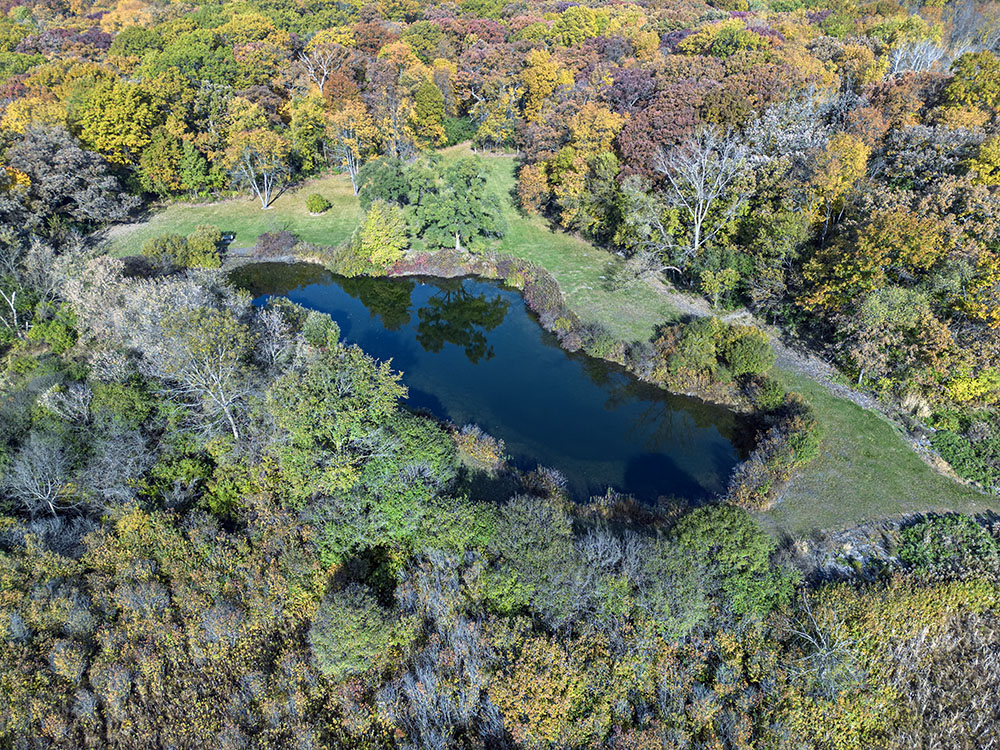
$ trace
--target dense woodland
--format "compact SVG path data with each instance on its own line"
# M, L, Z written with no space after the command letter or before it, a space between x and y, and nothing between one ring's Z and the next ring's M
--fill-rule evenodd
M767 376L775 357L760 328L708 318L663 326L650 342L617 342L567 313L557 284L541 270L489 254L510 229L484 176L483 162L499 152L517 154L519 209L617 254L606 275L612 292L659 277L719 312L744 308L834 361L844 378L923 430L957 474L994 493L1000 479L1000 5L963 0L902 5L892 0L641 0L637 2L268 0L200 4L138 0L0 0L0 747L8 748L785 748L990 748L1000 733L1000 529L991 517L944 515L899 520L812 540L780 539L751 512L777 501L781 482L815 455L822 432L806 402ZM260 258L307 251L347 274L432 270L446 261L521 287L530 306L566 345L620 361L641 377L677 390L695 389L755 415L758 447L736 473L728 496L701 507L644 506L614 493L576 504L556 470L511 471L499 442L472 426L445 425L405 409L400 374L343 340L333 319L284 300L258 307L225 276L223 226L153 238L140 258L114 258L103 244L109 229L171 202L247 197L266 211L283 190L330 171L346 175L365 213L343 247L302 248L287 231L260 237ZM503 474L514 487L502 498L481 495L481 478ZM438 149L468 140L479 156L444 160ZM316 194L308 211L321 215L331 204Z

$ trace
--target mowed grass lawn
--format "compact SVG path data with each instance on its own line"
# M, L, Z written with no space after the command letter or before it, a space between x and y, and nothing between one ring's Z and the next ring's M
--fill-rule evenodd
M971 514L1000 509L1000 499L976 491L936 472L915 453L886 419L851 402L835 396L819 383L796 373L777 371L776 375L785 387L803 394L814 407L826 433L819 457L792 478L775 507L762 516L765 523L794 536L802 536L814 531L845 528L868 521L911 513L956 511Z
M280 195L265 211L256 197L240 197L213 203L172 203L160 208L153 208L145 221L116 227L109 233L110 251L116 255L130 255L140 253L145 242L153 237L170 233L187 235L202 223L216 226L223 232L232 232L236 235L232 247L252 247L261 233L286 230L294 232L303 241L325 245L338 245L349 237L359 222L361 211L347 175L329 175L310 180ZM331 202L332 208L317 216L310 215L305 206L307 196L316 192Z

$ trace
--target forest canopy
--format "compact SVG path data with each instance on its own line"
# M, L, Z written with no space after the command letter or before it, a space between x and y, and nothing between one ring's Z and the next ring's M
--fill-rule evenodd
M995 497L1000 476L1000 5L972 0L919 3L800 0L587 1L259 0L197 4L159 0L0 0L0 747L21 748L830 748L980 747L996 736L1000 531L993 516L927 515L785 540L759 512L780 503L783 483L820 454L823 427L812 404L779 383L774 340L793 337L833 364L829 384L918 433L921 456ZM402 373L347 341L332 317L279 298L258 305L226 275L235 249L258 258L310 257L346 275L482 270L524 293L526 304L565 347L615 361L650 383L723 400L747 413L757 442L724 496L698 507L642 504L613 492L576 503L556 469L511 470L501 441L472 425L449 425L408 409ZM570 309L555 274L499 252L522 240L529 225L607 252L601 291L625 305L646 284L686 300L691 318L663 321L649 341L621 341ZM233 227L197 220L151 236L127 259L111 254L115 233L174 208L238 205L266 218L248 247L231 247ZM303 188L302 218L359 217L335 248L298 242L280 201ZM441 309L422 316L425 347L462 344L471 362L485 355L485 340L458 340ZM512 191L496 178L495 159L516 164ZM334 174L345 188L339 199L315 187Z

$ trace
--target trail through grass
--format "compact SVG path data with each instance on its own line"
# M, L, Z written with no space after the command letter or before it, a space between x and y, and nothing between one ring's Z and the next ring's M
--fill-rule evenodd
M825 431L820 457L791 479L776 507L764 515L764 521L797 537L814 531L849 527L867 521L910 513L937 511L973 513L1000 509L1000 499L980 493L937 472L917 455L888 420L878 414L832 394L822 385L802 375L780 370L775 373L784 386L805 396L813 406Z

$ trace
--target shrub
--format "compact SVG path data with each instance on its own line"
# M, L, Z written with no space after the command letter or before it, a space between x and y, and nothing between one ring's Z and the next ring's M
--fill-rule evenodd
M259 236L254 249L254 253L257 257L268 258L280 257L291 253L297 244L297 236L289 231L284 230L264 233Z
M187 254L187 241L182 235L172 233L152 238L143 244L142 253L147 256L161 263L170 264L176 263Z
M170 266L216 268L221 267L221 258L219 252L222 236L218 228L210 225L200 225L186 238L173 233L150 239L143 247L142 254L163 265Z
M352 249L357 256L371 263L375 268L384 269L401 259L408 244L406 221L400 208L379 198L373 202L352 238Z
M392 652L400 652L412 639L415 628L413 621L400 619L389 610L381 606L367 586L353 584L342 591L332 593L321 603L309 632L309 639L318 669L334 681L340 681L362 673L378 663L383 663Z
M183 261L183 265L194 267L217 268L221 266L221 259L219 251L222 241L222 233L217 227L210 225L200 225L186 238L187 248L187 254Z
M302 335L310 345L317 347L332 346L338 342L340 335L339 325L327 314L316 311L309 311L302 328Z
M694 320L690 323L666 327L655 342L670 372L677 372L683 370L714 372L717 366L717 340L722 324L715 318Z
M958 580L970 577L979 577L995 579L1000 575L1000 542L972 518L956 514L928 518L902 530L899 559L923 575L938 580Z
M28 339L35 342L44 341L55 354L61 354L67 351L76 342L77 334L75 329L76 317L69 305L62 303L51 318L35 323L26 335ZM38 309L35 314L36 321L51 309L51 306L45 306L50 309Z
M749 396L755 408L762 412L769 412L777 409L784 403L786 393L783 387L775 380L765 375L760 375L753 379L749 387Z
M1000 436L990 422L978 423L985 426L982 430L969 427L964 434L952 429L939 429L931 438L931 445L953 468L962 477L978 483L991 490L1000 484Z
M317 193L313 193L308 196L306 200L306 207L310 214L320 214L325 212L332 206L331 202L321 195Z
M456 433L454 437L457 448L465 456L482 465L491 472L496 472L502 468L506 460L504 441L495 438L482 431L478 426L469 424L463 427Z
M761 373L769 369L774 363L775 355L766 333L752 326L732 326L722 329L718 337L718 351L720 359L734 377L739 377Z
M772 507L777 490L790 478L794 470L810 462L818 455L822 437L822 430L811 409L795 395L789 395L786 400L780 420L764 434L749 457L737 467L731 476L726 498L728 502L748 510L759 511Z

